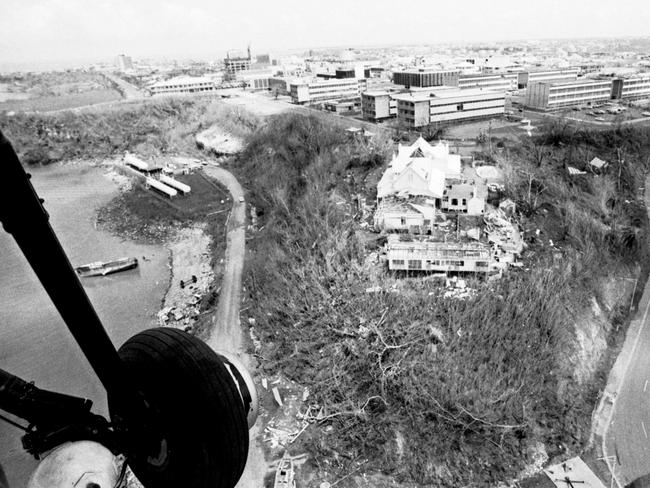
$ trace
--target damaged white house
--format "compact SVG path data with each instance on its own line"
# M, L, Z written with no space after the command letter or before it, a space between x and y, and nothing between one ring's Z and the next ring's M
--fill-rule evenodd
M484 211L485 199L479 196L475 185L462 181L461 162L460 155L450 154L448 144L442 141L433 146L420 137L410 146L399 145L398 150L378 184L377 190L377 197L379 202L388 197L409 200L421 198L426 198L426 204L442 210L467 213L473 215L479 215Z
M476 186L462 181L461 160L459 155L449 153L449 145L445 142L440 142L435 145L428 144L421 136L410 146L399 145L398 150L378 184L377 198L378 202L374 223L377 229L392 231L407 231L417 233L427 233L433 221L433 217L437 211L459 212L471 215L481 215L485 209L485 199L478 194Z
M463 176L460 155L450 154L448 144L442 141L432 146L421 137L409 146L400 146L378 184L377 207L374 218L374 227L382 231L402 233L389 235L386 250L389 269L406 271L457 272L484 273L488 275L498 273L513 262L523 247L517 232L507 219L506 214L502 210L492 211L486 208L487 187L482 178L477 186L476 181Z
M403 198L414 196L422 196L442 201L446 181L460 181L461 175L461 163L460 156L449 154L449 146L442 141L433 147L421 137L410 146L399 145L398 150L378 184L377 198L380 200L389 196L397 196Z

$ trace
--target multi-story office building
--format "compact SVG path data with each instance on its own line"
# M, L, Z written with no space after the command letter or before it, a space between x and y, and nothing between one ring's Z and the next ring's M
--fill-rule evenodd
M505 113L505 92L493 90L470 90L448 89L425 92L414 92L392 95L397 102L397 117L400 123L407 127L412 128L422 127L434 123L446 124L458 121L500 116Z
M650 73L647 74L637 75L626 78L617 78L613 79L612 92L612 98L616 99L631 100L650 98Z
M305 80L289 83L289 92L293 103L302 104L309 104L342 99L359 98L361 93L366 90L367 84L365 79L345 78L347 79L336 79L309 81Z
M524 88L533 83L543 82L556 83L568 81L573 81L577 80L580 69L578 68L567 68L569 69L564 69L532 71L526 71L518 73L518 88Z
M148 87L152 95L171 94L198 93L212 91L216 90L216 84L212 78L204 77L178 77L163 81L159 81Z
M397 100L393 99L390 92L386 91L366 91L361 94L361 105L363 117L365 120L376 121L397 116Z
M506 91L516 90L518 87L518 73L495 73L493 74L468 74L460 75L458 81L457 86L462 89L468 89L472 88L501 90Z
M608 80L579 80L571 82L557 83L550 83L542 82L529 85L526 93L525 104L528 107L540 110L549 111L570 107L584 105L596 105L604 103L611 98L612 90L612 79Z
M407 88L414 87L429 87L446 85L449 86L458 86L459 70L436 70L423 68L398 71L393 72L393 82L398 85L402 85Z

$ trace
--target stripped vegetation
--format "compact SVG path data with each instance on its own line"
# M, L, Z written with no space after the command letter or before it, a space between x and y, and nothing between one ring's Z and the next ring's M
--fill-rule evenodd
M587 308L590 297L598 295L600 281L613 271L620 273L640 259L646 218L637 212L636 189L642 172L634 169L643 162L630 160L626 177L601 176L603 182L573 181L567 176L565 147L551 140L535 141L547 149L551 159L538 164L524 148L513 148L501 155L513 166L507 192L518 203L524 227L543 228L538 237L529 238L528 272L513 271L494 284L483 284L475 298L462 301L445 298L435 286L422 279L403 280L397 287L392 276L375 277L363 263L367 254L349 206L338 204L349 188L340 181L351 160L372 158L375 147L351 147L335 128L318 118L281 114L251 138L247 151L233 168L259 208L261 229L248 244L250 251L245 278L249 318L254 318L254 331L261 341L261 367L267 375L281 373L311 389L309 402L324 408L319 426L308 430L300 440L321 469L348 473L363 463L366 471L380 471L402 481L439 486L482 486L516 476L527 463L534 444L543 442L551 456L579 452L588 438L591 414L602 378L596 374L577 382L573 358L576 346L573 320ZM607 142L584 139L584 150L603 151ZM548 229L559 228L556 247L544 243ZM381 286L380 293L365 293L367 287ZM630 156L640 148L628 148Z

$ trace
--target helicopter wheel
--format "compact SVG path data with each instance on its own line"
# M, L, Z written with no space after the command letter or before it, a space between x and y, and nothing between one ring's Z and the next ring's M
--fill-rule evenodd
M145 487L168 488L183 486L195 488L233 488L243 473L248 453L249 439L246 413L237 387L221 358L205 343L191 335L180 330L168 328L156 328L142 332L127 340L118 352L125 366L125 371L133 381L135 387L141 391L155 415L160 437L160 447L157 454L133 452L128 460L129 466ZM108 396L112 419L124 419L128 426L129 418L128 412L119 411L117 405Z

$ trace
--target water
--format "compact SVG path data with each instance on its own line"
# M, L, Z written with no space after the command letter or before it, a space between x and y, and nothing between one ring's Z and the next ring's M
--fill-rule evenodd
M34 170L32 181L50 215L50 221L73 265L128 256L139 257L140 264L137 269L102 278L86 278L81 281L110 337L117 346L139 331L156 325L155 315L159 308L169 281L168 252L163 246L137 245L120 239L94 228L94 210L111 199L116 191L115 185L98 169L76 165ZM39 387L89 398L95 402L94 412L105 414L106 407L104 391L12 237L0 228L0 367L27 380L34 381ZM21 431L0 420L0 462L7 473L11 488L24 486L36 462L23 451L20 442Z

